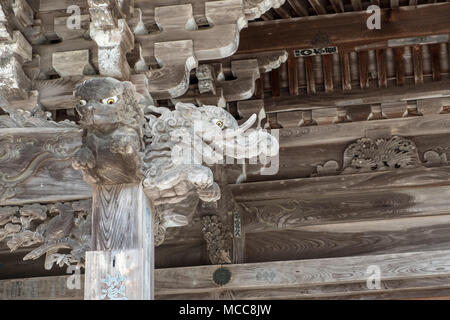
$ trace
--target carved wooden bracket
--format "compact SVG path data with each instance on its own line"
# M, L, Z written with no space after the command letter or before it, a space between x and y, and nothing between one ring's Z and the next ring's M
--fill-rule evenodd
M195 103L201 105L216 105L221 107L225 107L225 102L244 100L249 98L253 95L255 88L255 80L260 77L258 64L256 59L250 59L248 60L239 60L231 62L231 69L232 75L237 79L231 80L226 80L222 68L221 64L215 63L208 65L201 65L198 69L196 73L198 80L197 88L193 85L186 95L173 100L178 101Z
M95 71L90 63L89 58L89 50L85 49L86 50L78 50L62 52L57 52L53 53L52 58L52 65L56 72L62 77L76 76L80 76L92 74L95 74Z
M267 11L271 9L272 8L278 8L285 3L285 0L244 0L244 8L246 16L248 20L253 20L258 18Z
M216 105L225 108L226 102L239 101L248 99L252 97L255 91L255 81L260 78L260 74L271 71L273 68L277 68L287 60L287 51L277 51L274 52L233 56L227 59L221 60L221 63L215 63L201 64L196 70L195 74L198 80L197 85L191 85L187 93L180 97L173 99L176 102L185 102L194 103L200 105ZM236 79L226 80L225 73Z
M193 44L192 40L182 40L180 41L176 41L156 43L154 49L155 53L155 57L159 62L162 68L148 71L145 73L148 77L149 91L152 97L156 99L165 99L179 96L186 92L189 85L189 75L191 70L197 66L197 60L194 55ZM177 51L176 55L172 54Z
M24 12L20 8L18 2L14 8L6 3L1 3L0 6L0 94L8 100L18 100L28 98L28 92L31 88L31 83L22 68L23 63L32 60L32 48L20 31L16 30L18 28L14 18L14 13L20 14Z
M197 66L197 60L219 59L233 54L237 49L239 36L239 32L247 23L243 13L242 2L238 0L226 0L228 1L210 2L205 2L205 16L211 28L199 30L195 21L192 4L159 7L155 8L155 21L162 32L154 34L135 36L141 45L144 59L148 61L155 59L160 68L146 72L149 78L149 90L152 96L158 99L164 99L178 97L187 92L190 71ZM179 52L178 56L173 55L174 51Z
M125 4L129 1L117 2L110 0L88 0L89 10L91 15L90 34L91 38L98 44L98 51L99 71L102 76L109 76L124 80L128 80L131 72L130 67L126 59L126 53L131 51L134 46L134 36L127 24L126 20L122 18L126 16L128 8ZM119 8L118 3L122 4L123 6Z
M203 216L202 221L203 225L202 230L204 240L206 241L208 254L209 259L212 264L222 264L231 263L232 241L232 234L219 216L215 215L209 216Z

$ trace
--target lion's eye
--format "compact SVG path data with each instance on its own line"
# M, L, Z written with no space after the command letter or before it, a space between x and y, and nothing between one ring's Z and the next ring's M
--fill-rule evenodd
M216 126L217 125L221 128L223 128L223 124L224 125L222 121L221 122L220 120L216 122Z
M79 103L80 103L81 106L83 106L87 104L87 102L88 101L84 100L81 99Z
M114 104L118 101L118 97L116 96L112 97L110 97L102 100L102 103L105 104Z

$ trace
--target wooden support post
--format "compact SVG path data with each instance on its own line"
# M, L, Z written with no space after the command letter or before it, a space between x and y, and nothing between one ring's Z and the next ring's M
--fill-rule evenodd
M73 158L73 167L82 171L84 180L90 184L93 190L91 251L86 253L85 299L100 300L133 299L144 300L153 299L154 237L152 218L153 210L151 202L144 193L142 183L143 179L141 154L143 147L143 136L141 128L144 122L143 114L137 102L135 87L129 82L122 82L112 78L91 78L77 88L75 95L84 102L77 106L77 110L81 116L80 122L84 132L83 144ZM136 119L134 125L123 124L123 117ZM105 117L106 110L112 114L109 118ZM99 101L108 100L102 104L94 101Z
M93 187L92 238L93 250L86 253L85 300L121 299L148 300L153 299L154 243L152 223L152 212L151 205L145 194L141 183L125 185L105 185Z

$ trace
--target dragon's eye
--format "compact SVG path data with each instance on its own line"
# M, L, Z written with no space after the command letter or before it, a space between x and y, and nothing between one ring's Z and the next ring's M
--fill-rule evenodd
M114 104L118 101L118 97L116 96L112 97L110 97L102 100L102 103L105 104L110 104L108 105Z
M80 103L81 106L83 106L87 104L87 101L82 99L81 99L79 103Z
M219 121L216 122L216 126L217 125L221 128L222 128L224 124L223 123L223 122L219 120Z

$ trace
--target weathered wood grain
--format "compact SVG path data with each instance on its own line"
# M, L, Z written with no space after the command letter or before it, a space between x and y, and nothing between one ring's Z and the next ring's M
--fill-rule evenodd
M376 299L380 300L389 299L420 299L425 297L433 299L434 298L445 297L450 291L448 283L449 277L438 277L434 278L429 278L409 280L403 280L381 281L381 289L368 289L366 283L354 283L334 285L315 286L296 288L275 288L256 290L226 290L207 293L165 295L157 296L158 299L186 299L190 300L213 299L217 297L226 300L257 300L261 299L268 300L276 300L281 299L285 300L326 299L349 300L357 299L355 300ZM223 294L228 292L228 295Z
M448 249L443 251L415 252L368 256L290 261L232 265L226 266L232 274L231 281L221 287L221 289L231 290L240 289L265 289L279 287L296 287L320 284L322 285L336 283L365 282L367 278L366 272L369 265L379 265L383 281L412 278L447 276L450 270L449 253ZM212 274L219 266L203 266L187 268L176 268L160 270L156 275L156 287L165 289L159 289L159 295L168 294L204 292L218 288L211 279Z
M450 254L448 250L337 258L231 265L226 266L232 274L230 282L220 287L213 283L212 274L219 266L208 266L162 269L155 270L156 284L156 296L160 299L187 299L191 298L202 299L210 299L217 296L240 299L273 299L330 298L352 299L357 298L417 298L429 296L448 296L450 266L449 262ZM5 280L0 282L0 296L4 299L36 299L38 295L41 299L51 298L82 299L82 289L72 291L67 289L67 276L42 278ZM368 290L366 283L368 276L367 269L371 264L380 267L381 281L379 290Z
M393 9L381 9L381 23L383 27L375 32L366 28L366 22L368 15L365 11L353 12L342 14L295 18L277 21L255 22L241 32L238 53L246 53L270 50L289 49L299 49L310 48L318 34L327 34L329 42L336 46L352 48L376 42L378 46L387 46L387 39L427 36L433 34L447 34L450 22L450 3L403 7Z
M149 300L154 298L154 278L153 274L154 264L154 244L153 215L154 209L144 193L142 184L131 184L127 185L97 185L93 187L92 238L92 251L86 252L86 275L85 298L89 300L99 300L104 299L104 285L103 280L109 276L113 277L118 274L125 277L124 283L125 297L129 299Z
M446 187L429 188L394 190L385 190L374 192L361 191L357 194L348 193L321 195L307 195L290 199L264 200L243 203L247 211L243 218L243 226L247 232L255 232L271 230L292 229L297 229L307 225L314 225L328 223L338 223L377 220L386 220L398 218L409 218L417 216L449 215L449 202L441 197L442 192L449 192L450 188Z
M325 92L332 92L334 87L333 80L333 72L332 57L329 55L323 55L322 58L322 62L323 74L324 82Z
M354 90L343 92L335 92L331 93L319 92L315 95L311 96L306 96L301 98L288 96L272 97L264 99L266 111L268 113L318 109L323 108L331 108L348 106L349 107L354 107L362 105L366 105L414 100L421 100L441 97L442 98L450 96L449 84L450 80L443 80L439 82L433 82L416 85L407 85L399 87L381 88L376 88L365 90Z
M405 82L405 73L404 52L404 48L400 47L394 48L394 49L396 76L396 84L399 86L403 86Z
M22 204L26 203L41 202L63 201L89 198L91 194L91 188L82 179L81 174L72 168L70 155L81 143L81 131L76 128L44 128L0 128L0 136L2 152L2 158L0 162L0 170L4 175L1 182L2 192L9 191L1 197L0 205ZM17 154L11 153L17 147Z
M341 76L342 90L344 91L352 90L350 65L349 54L348 52L342 52L340 53L341 65Z
M437 217L424 217L401 219L394 219L390 221L342 223L319 226L310 226L295 230L279 230L246 234L245 263L255 263L259 262L344 257L363 255L370 255L398 253L432 250L445 250L450 248L450 238L449 234L450 226L450 215Z
M399 192L410 190L409 192L414 192L414 188L436 190L440 188L445 191L448 186L450 179L450 167L444 167L405 169L381 172L365 173L342 176L331 176L304 178L273 181L255 182L229 186L234 195L236 201L241 202L262 201L271 199L304 198L312 198L327 195L332 196L332 195L352 193L356 195L360 192L380 191Z
M423 82L423 68L422 51L422 47L419 45L416 45L412 46L413 61L414 71L414 79L416 84L424 83Z
M349 142L365 136L367 130L382 128L390 130L392 135L407 136L414 136L419 133L422 135L434 135L447 134L450 123L450 116L444 114L439 115L431 115L420 117L412 117L396 119L389 119L365 122L356 122L341 124L335 124L312 127L296 128L283 128L280 132L280 144L282 148L287 148L303 146L319 145L325 142L329 144L340 142Z
M84 296L83 294L84 282L84 275L80 275L80 284L79 288L69 289L67 285L70 276L66 275L59 276L42 277L6 280L0 280L0 299L3 300L82 300Z
M289 87L289 91L290 95L297 96L299 95L298 80L298 75L297 60L294 56L292 52L289 53L288 62L288 73Z

